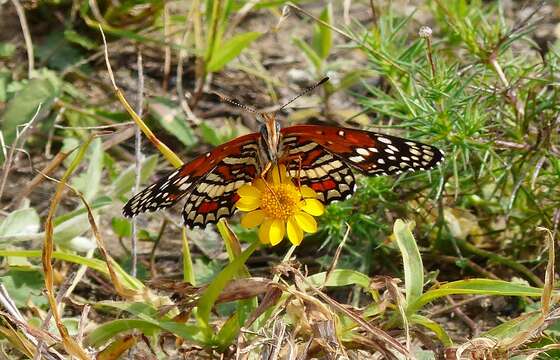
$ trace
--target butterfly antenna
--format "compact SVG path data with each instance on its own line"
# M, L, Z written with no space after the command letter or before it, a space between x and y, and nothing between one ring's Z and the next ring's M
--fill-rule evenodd
M280 111L296 100L312 91L316 88L329 80L329 77L325 77L312 86L306 89L302 92L294 97L286 103L279 108Z
M236 106L246 111L253 113L259 113L258 111L250 107L240 103L233 99L227 97L217 92L214 92L216 95L220 97L221 101L227 102Z

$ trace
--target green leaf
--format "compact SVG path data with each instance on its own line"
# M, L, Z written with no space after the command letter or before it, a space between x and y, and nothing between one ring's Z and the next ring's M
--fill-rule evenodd
M428 303L436 299L447 295L462 294L496 295L505 296L516 296L541 297L543 289L526 285L499 280L485 279L470 279L452 282L442 285L438 288L426 292L413 303L410 303L408 309L409 313L415 313ZM560 294L560 291L556 291L555 294Z
M432 331L442 343L444 346L449 347L453 345L453 341L442 326L441 326L436 322L426 317L417 314L413 314L409 319L411 323L420 325Z
M322 71L322 61L318 54L303 40L300 38L293 37L292 40L297 47L302 51L310 63L315 69L316 72L318 73Z
M55 226L56 226L76 216L87 213L86 207L79 207L78 209L64 213L54 219ZM113 199L108 196L100 196L90 203L91 210L97 210L113 204Z
M26 83L15 95L8 103L5 111L0 119L1 128L6 145L10 145L16 136L16 131L17 127L30 121L36 112L41 103L41 113L48 113L54 101L60 94L62 82L53 71L46 70L39 71L36 77Z
M221 43L219 47L216 47L209 62L205 65L208 72L215 72L219 71L228 63L236 57L249 45L262 35L258 32L247 32L245 33L239 34L232 37L226 41Z
M8 99L8 90L7 92L8 84L11 82L12 76L10 71L6 71L0 70L0 103L6 102Z
M29 298L35 305L42 306L47 305L47 299L43 296L42 291L44 285L43 274L39 271L33 270L32 271L12 268L8 270L4 276L0 277L0 281L6 288L11 297L15 302L18 307L25 307Z
M131 222L125 219L121 218L113 217L111 221L112 228L115 233L120 237L130 237L132 233L132 226Z
M50 69L63 70L85 58L83 57L82 50L69 42L65 37L65 33L63 31L56 30L47 32L45 37L41 38L41 42L39 46L36 47L35 53L41 62L46 64Z
M157 97L150 100L149 107L149 112L158 122L161 126L178 139L186 146L191 147L197 143L197 139L192 129L189 127L188 122L181 108L171 100L159 97Z
M56 244L62 245L68 247L71 245L70 241L76 237L81 235L90 229L90 225L88 220L87 213L83 213L67 220L55 226L54 231L54 239Z
M255 241L244 251L224 268L208 286L200 298L198 303L197 320L206 339L211 338L212 331L209 325L210 314L215 302L223 289L228 283L243 267L248 258L256 249L259 245L259 241Z
M222 142L218 134L217 133L216 128L210 126L203 122L202 122L199 127L200 131L201 131L201 135L204 141L214 146L219 146Z
M0 42L0 59L7 59L11 58L14 53L15 53L16 47L14 44L7 42Z
M239 313L235 312L230 316L222 326L219 331L216 337L219 343L219 347L222 349L226 348L236 339L240 329L243 324L240 320Z
M183 324L172 321L170 317L166 315L161 316L156 308L149 304L140 302L131 303L120 301L103 301L96 303L96 306L105 306L128 312L140 319L125 320L131 323L115 323L107 329L113 336L121 332L128 331L134 328L143 331L148 331L144 334L149 336L158 330L165 330L185 339L197 342L202 344L202 339L200 330L198 326L189 324ZM96 344L99 344L108 340L108 337L96 332L97 328L88 338L88 342L90 341Z
M103 323L102 325L98 326L86 337L85 342L88 346L97 347L102 345L113 338L117 335L125 331L138 330L148 337L153 335L157 332L161 331L161 328L155 322L136 319L119 319Z
M97 259L93 259L65 252L55 251L52 258L87 266L106 275L110 274L104 261ZM135 290L141 290L145 287L140 281L126 273L116 262L113 262L113 267L117 275L126 287ZM0 250L0 257L6 257L10 256L15 257L24 257L28 258L35 257L41 257L42 253L41 250Z
M97 43L96 43L87 37L80 34L73 30L69 29L64 31L64 36L67 41L77 44L88 50L92 50L98 47Z
M327 282L325 283L326 272L317 273L308 277L308 280L313 286L318 287L322 285L329 287L338 287L352 285L358 285L365 289L369 289L370 284L371 280L368 276L360 272L354 270L342 269L335 269L330 275Z
M332 45L332 31L330 28L319 23L316 23L315 26L313 40L313 47L316 53L321 59L325 60L329 56ZM327 24L331 24L332 20L332 4L329 2L322 12L319 18Z
M498 341L506 341L517 337L523 333L529 330L533 331L540 327L545 322L541 311L529 312L518 317L505 322L485 332L480 336L491 338Z
M88 164L86 172L80 174L72 179L72 183L76 188L82 192L87 201L91 201L97 194L101 183L103 167L103 155L102 142L100 138L96 138L92 142L88 150Z
M114 181L113 188L110 192L112 196L117 197L123 196L127 193L133 188L135 181L135 166L131 164L126 170L121 173L118 178ZM153 174L157 165L158 159L158 155L153 155L148 157L142 162L141 171L141 181L144 182Z
M31 208L26 208L13 211L4 219L0 225L0 236L32 234L36 234L40 228L40 219L35 209Z
M396 219L393 230L403 261L407 304L410 304L416 301L422 294L423 286L424 282L422 261L418 247L411 231L414 226L414 223L407 223L400 219Z

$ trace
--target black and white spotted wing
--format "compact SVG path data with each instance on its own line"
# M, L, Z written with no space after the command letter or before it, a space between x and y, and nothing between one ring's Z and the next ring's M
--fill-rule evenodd
M348 198L355 192L356 186L354 177L350 168L342 161L326 150L320 145L312 141L301 141L296 137L285 137L282 144L283 150L283 157L287 160L287 167L290 175L294 180L302 185L307 185L317 192L319 196L319 200L325 204L329 204L335 201L344 200Z
M217 147L210 152L199 156L180 168L169 173L159 180L131 198L123 208L123 214L127 217L132 217L144 212L149 212L172 206L186 196L194 192L200 196L204 196L203 191L212 191L215 196L211 197L217 201L221 201L216 190L222 188L217 186L205 187L201 185L208 179L225 188L233 181L234 186L239 178L247 179L257 173L255 167L247 166L247 161L255 161L260 133L251 133L237 138Z
M237 191L241 186L247 183L251 183L258 174L258 149L256 144L250 144L243 147L243 152L235 156L226 157L208 174L202 178L188 195L182 214L184 224L189 227L199 227L204 228L207 224L215 223L222 218L228 218L232 216L236 209L235 204L239 198Z
M374 176L396 174L406 171L427 170L433 168L443 160L443 152L433 146L414 141L387 135L361 130L337 127L313 125L299 125L282 129L282 133L285 138L296 138L299 145L311 142L319 144L327 151L354 169L368 176Z

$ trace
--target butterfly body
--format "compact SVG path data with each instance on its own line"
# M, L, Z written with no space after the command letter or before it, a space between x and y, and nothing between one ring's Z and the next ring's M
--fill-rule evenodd
M347 198L355 192L354 171L370 176L397 174L408 171L433 169L443 158L443 153L433 146L414 141L368 131L341 127L316 125L299 125L282 128L273 114L261 114L262 118L259 132L244 135L219 146L209 152L199 156L175 171L171 172L130 199L123 209L123 214L127 217L172 206L180 200L186 198L185 206L182 213L184 224L190 227L204 227L210 223L216 223L219 219L231 217L235 211L235 204L238 199L237 189L261 175L273 164L284 163L291 177L297 179L301 185L308 185L317 192L321 201L326 204Z

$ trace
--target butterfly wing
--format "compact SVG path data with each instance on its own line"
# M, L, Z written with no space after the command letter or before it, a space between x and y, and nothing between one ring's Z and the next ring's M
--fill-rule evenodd
M232 177L241 176L227 171L236 166L235 162L241 163L244 158L244 154L250 154L257 160L256 154L258 147L258 140L261 136L257 133L252 133L235 139L219 146L207 153L201 155L190 162L164 176L158 181L132 197L123 208L123 216L132 217L144 212L150 212L171 206L187 195L191 194L196 189L200 189L199 194L209 189L200 188L199 183L213 177L218 177L227 182ZM239 172L249 174L252 170L248 168Z
M197 226L203 228L210 223L215 223L222 218L228 218L232 216L236 209L235 204L239 198L236 192L244 183L251 183L254 178L259 174L258 169L258 148L256 144L252 144L244 146L241 152L229 156L222 159L214 169L200 180L189 194L186 201L182 214L185 225L192 228Z
M317 144L340 160L361 173L370 176L397 174L407 171L428 170L434 167L443 160L443 152L435 147L415 141L378 133L363 130L317 125L299 125L282 129L283 137L287 139L297 139L293 146L301 150L291 150L306 153L304 145L311 142Z
M283 138L282 146L285 162L291 177L295 179L302 185L307 185L316 191L319 196L319 200L326 204L332 203L333 201L344 200L351 196L354 192L356 187L354 177L350 168L342 161L316 142L311 140L301 138L297 136L287 136Z

